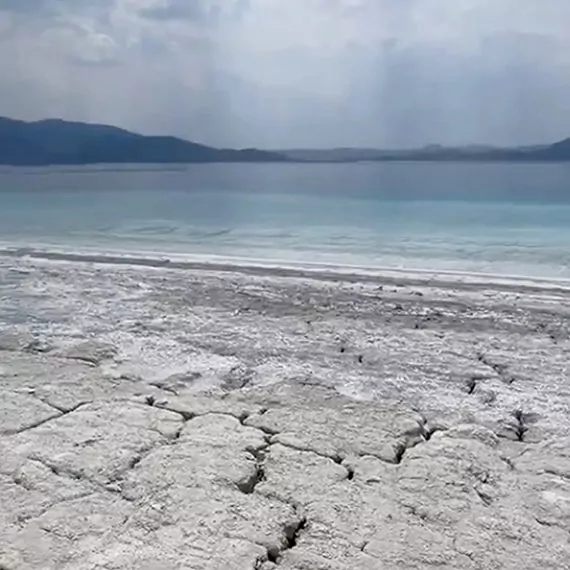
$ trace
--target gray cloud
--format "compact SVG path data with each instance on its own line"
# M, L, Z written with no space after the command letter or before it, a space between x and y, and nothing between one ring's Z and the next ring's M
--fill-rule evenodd
M505 144L550 141L570 135L570 40L566 24L570 19L570 2L563 0L465 0L273 0L0 0L0 113L29 119L55 115L73 119L110 122L145 132L168 132L213 144L239 146L410 146L437 142L455 144L486 142Z
M50 4L50 0L31 0L27 2L19 0L0 0L0 11L7 11L19 13L37 13L38 11L42 11Z
M157 4L140 10L141 16L152 19L163 20L172 20L187 19L204 23L210 22L217 17L217 7L204 5L198 2L192 2L171 0L162 4Z

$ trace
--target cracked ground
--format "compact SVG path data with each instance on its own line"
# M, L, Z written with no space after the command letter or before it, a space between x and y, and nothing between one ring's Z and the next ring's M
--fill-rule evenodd
M249 275L198 270L173 270L46 262L4 259L0 264L0 569L5 570L245 570L552 569L570 569L570 433L569 342L570 293L562 288L446 284L429 280Z

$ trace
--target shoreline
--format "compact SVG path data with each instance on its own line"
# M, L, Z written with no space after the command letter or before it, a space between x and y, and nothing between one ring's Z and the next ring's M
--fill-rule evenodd
M570 279L527 275L516 275L434 269L398 268L382 266L362 266L356 265L300 262L276 259L261 259L241 257L171 252L108 250L85 248L71 250L64 247L56 246L46 248L9 245L0 242L0 256L5 258L99 264L193 271L209 271L225 273L239 273L244 275L304 278L326 281L342 281L354 283L365 283L384 282L388 284L428 285L441 288L450 287L475 288L489 286L502 290L570 292Z
M546 421L553 394L561 414L564 400L556 391L564 389L564 349L570 342L570 289L527 283L468 283L407 274L359 275L289 269L182 262L178 264L143 260L139 266L132 259L89 257L40 258L0 256L0 324L53 341L63 349L78 335L112 343L124 354L114 373L134 374L161 381L171 375L200 373L200 380L191 386L198 391L215 387L236 368L254 384L314 376L346 393L366 397L428 398L430 389L447 397L446 411L465 404L453 384L469 382L469 369L492 384L491 393L506 397L505 405L474 408L496 420L519 400L527 407L541 407ZM544 383L552 382L553 391L540 392Z

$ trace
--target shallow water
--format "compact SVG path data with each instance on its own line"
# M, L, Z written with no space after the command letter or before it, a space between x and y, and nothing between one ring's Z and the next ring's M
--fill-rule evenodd
M27 246L75 251L90 248L101 252L128 251L152 254L181 254L338 265L478 272L491 274L570 278L570 165L448 164L399 163L395 164L310 165L197 165L165 169L149 167L14 169L0 170L0 241L5 246Z

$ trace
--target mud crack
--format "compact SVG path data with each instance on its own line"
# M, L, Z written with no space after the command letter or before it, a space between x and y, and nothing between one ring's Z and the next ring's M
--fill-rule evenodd
M504 383L508 385L512 385L516 380L515 376L509 373L509 368L507 364L494 362L488 357L484 353L479 353L477 358L481 363L490 368L497 374Z
M286 552L293 549L297 546L301 533L306 529L308 522L306 516L302 516L297 520L289 524L284 527L284 546L280 549L276 551L268 551L267 556L267 560L279 566L281 563Z
M253 494L257 486L261 483L266 480L265 466L264 465L266 455L266 451L269 446L260 449L248 449L247 452L252 455L255 461L255 469L251 476L245 480L237 483L237 486L240 491L245 494Z
M81 407L90 403L91 402L84 402L80 403L73 407L67 409L55 406L47 402L43 402L59 413L48 417L42 420L35 422L32 424L21 428L17 430L9 431L5 432L5 435L17 435L33 429L37 428L50 422L61 418L71 413L77 411Z

